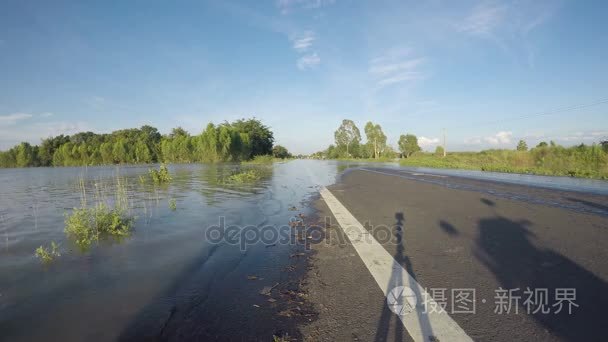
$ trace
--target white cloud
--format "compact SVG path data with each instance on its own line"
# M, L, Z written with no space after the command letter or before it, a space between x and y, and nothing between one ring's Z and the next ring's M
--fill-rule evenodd
M0 116L0 125L12 125L16 123L21 120L28 119L32 117L32 114L24 113L11 113L13 114L3 115L5 116Z
M305 31L300 35L292 38L293 47L296 51L300 52L304 52L308 50L312 45L316 38L314 32L312 31Z
M302 70L315 68L320 62L321 61L319 56L318 56L316 52L303 56L297 60L297 67Z
M589 143L594 142L598 142L603 139L608 139L608 131L592 131L590 132L575 132L570 134L554 137L553 136L553 140L566 142L573 143L578 143L587 142Z
M513 133L510 131L500 131L494 135L485 137L482 139L486 142L492 145L501 145L510 144L511 142L512 137Z
M440 139L438 138L431 138L422 136L418 138L418 142L420 146L424 149L429 149L438 145L439 145L440 141Z
M484 1L475 6L462 24L457 28L461 31L476 35L486 35L490 34L502 23L507 12L507 6L496 1Z
M53 116L54 114L50 112L43 112L45 113L41 113L40 116L41 117L45 118Z
M388 52L381 56L371 60L368 72L376 82L376 84L379 88L398 83L410 81L419 80L426 78L426 74L419 70L419 67L425 63L425 58L410 58L410 49L396 49Z
M282 14L287 14L297 9L316 9L325 6L333 4L336 0L278 0L276 3L278 7Z

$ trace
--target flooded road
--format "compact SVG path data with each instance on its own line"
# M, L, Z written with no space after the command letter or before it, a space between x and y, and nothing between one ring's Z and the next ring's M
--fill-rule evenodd
M179 336L211 336L233 331L240 336L272 336L274 327L264 320L276 311L259 292L266 286L283 285L292 278L286 270L300 258L289 258L299 246L279 241L249 241L247 246L222 238L210 242L205 232L224 220L226 227L270 227L291 237L290 219L299 214L310 215L304 205L317 191L309 177L306 165L313 163L317 182L333 183L338 170L335 164L295 161L267 166L242 166L263 169L265 175L261 181L247 185L225 185L222 180L241 166L228 164L210 165L171 165L170 170L173 180L162 187L139 181L148 177L148 166L76 168L41 168L0 170L1 207L0 216L0 331L3 339L14 341L43 339L64 340L109 340L136 335L140 337ZM89 198L96 187L112 194L117 174L127 185L130 210L136 219L131 236L121 241L106 240L82 253L66 238L64 232L65 215L80 204L79 180L83 178ZM61 255L52 265L43 266L33 254L39 245L47 245L52 241L59 243ZM169 203L173 198L177 209L171 211ZM201 326L198 322L209 322L208 326Z
M291 316L286 313L278 292L298 290L297 275L305 271L304 244L295 239L291 222L313 217L307 203L318 196L319 186L334 184L336 177L349 168L387 167L406 176L435 181L437 177L421 174L422 170L401 169L394 164L371 164L328 161L298 160L267 166L224 164L170 165L172 180L169 184L156 186L148 180L148 166L6 169L0 171L0 339L13 341L46 339L68 341L75 340L108 340L140 338L170 340L227 336L241 339L253 336L267 340L289 328ZM111 239L101 241L89 250L81 251L64 235L65 215L80 204L83 197L78 185L82 179L88 196L97 192L114 194L117 177L126 184L130 211L135 220L132 235L119 241ZM240 168L259 168L264 175L260 181L245 185L227 185L223 179ZM39 245L47 245L52 241L59 243L61 256L45 267L33 254ZM569 183L567 190L608 192L608 182L581 180L578 187ZM447 184L460 184L467 181L450 176ZM430 170L435 174L445 175L455 170ZM521 182L522 187L543 182L543 180ZM553 184L565 178L551 177ZM172 210L170 203L174 200L177 208ZM252 235L241 235L248 230Z

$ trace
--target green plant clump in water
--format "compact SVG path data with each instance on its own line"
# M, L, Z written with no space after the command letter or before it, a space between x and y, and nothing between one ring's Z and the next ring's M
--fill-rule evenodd
M161 164L159 170L151 169L149 171L150 176L155 184L159 184L166 183L172 180L167 167L165 164Z
M176 200L172 198L172 199L169 200L169 208L173 211L175 211L177 208L176 204Z
M50 243L52 244L50 249L42 245L35 250L35 253L36 257L40 259L42 263L47 264L53 262L56 258L61 256L59 252L59 247L54 241Z
M65 232L81 249L85 250L89 248L92 243L97 241L103 236L123 237L129 234L132 223L132 219L127 217L122 209L116 208L108 208L105 204L101 203L92 208L75 208L70 215L67 215Z
M226 178L224 182L228 184L236 184L253 183L260 180L263 176L261 171L254 169L243 171L231 175Z

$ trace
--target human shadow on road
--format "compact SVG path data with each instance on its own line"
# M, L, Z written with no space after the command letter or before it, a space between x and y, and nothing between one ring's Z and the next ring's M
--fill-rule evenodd
M394 258L399 267L393 267L389 283L386 292L388 293L396 287L409 285L403 283L404 274L402 266L404 266L406 271L416 280L416 274L410 259L405 255L405 242L403 238L405 218L403 212L397 212L395 215L396 222L393 228L393 233L397 247ZM387 341L389 337L390 320L395 319L395 332L393 341L402 341L404 334L404 327L399 316L391 311L385 298L383 308L376 332L375 341ZM432 336L432 328L427 316L416 310L416 313L408 313L411 314L418 314L418 318L421 326L421 331L425 332L428 336ZM423 300L423 295L416 286L411 286L414 292L418 301ZM397 296L398 303L402 304L403 297Z
M513 305L519 305L519 315L530 315L547 330L565 340L596 340L601 336L605 336L605 312L602 310L608 306L608 286L605 281L566 257L552 250L536 247L533 241L537 236L527 228L532 224L527 221L514 221L505 217L498 216L479 220L476 256L493 272L503 289L519 289L520 300ZM524 302L527 297L522 292L527 289L548 289L548 303L551 313L544 313L534 304L529 314ZM556 289L571 288L576 289L576 298L573 302L579 307L572 307L572 314L568 314L568 302L563 302L561 313L555 314L558 308L555 295Z

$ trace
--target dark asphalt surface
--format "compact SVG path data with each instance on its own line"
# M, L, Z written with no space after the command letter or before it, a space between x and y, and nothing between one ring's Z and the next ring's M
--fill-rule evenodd
M527 187L452 177L437 177L430 175L418 175L398 170L376 169L371 171L355 170L347 172L339 183L328 188L376 238L424 288L445 289L447 310L451 313L452 289L476 289L475 314L450 314L453 319L476 341L555 341L606 341L604 310L608 304L608 197ZM308 292L319 313L319 319L303 329L305 338L317 340L380 340L399 341L410 340L409 336L397 326L397 316L387 311L383 295L352 247L333 242L317 244L308 283ZM576 289L575 305L570 315L565 301L561 313L556 313L559 306L555 293L561 288ZM527 288L543 292L546 288L548 313L536 312L541 301L536 297L529 309L525 303ZM497 289L513 290L510 313L497 313ZM339 234L334 218L320 199L316 207L333 222L326 230ZM394 233L397 226L405 232L399 245L394 238L387 242L386 231Z

